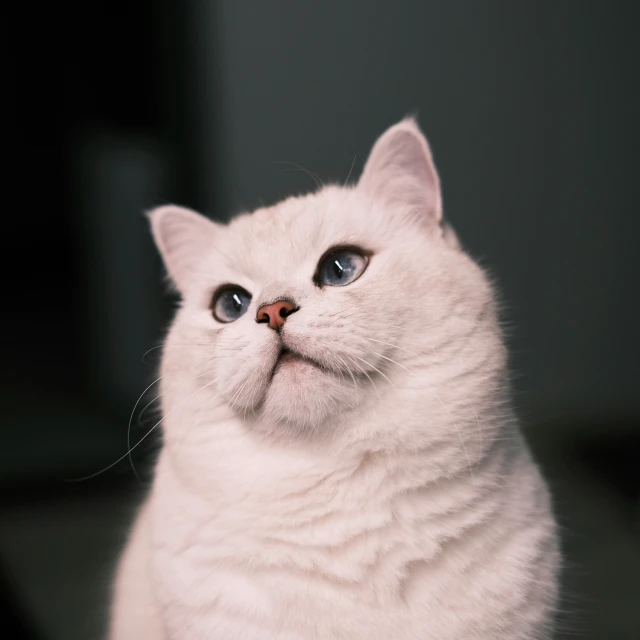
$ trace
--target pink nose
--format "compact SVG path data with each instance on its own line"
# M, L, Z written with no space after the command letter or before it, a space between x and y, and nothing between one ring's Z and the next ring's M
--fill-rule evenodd
M256 321L260 323L268 323L271 328L276 330L283 326L287 317L296 310L296 309L292 303L286 300L280 300L274 303L260 307L257 312Z

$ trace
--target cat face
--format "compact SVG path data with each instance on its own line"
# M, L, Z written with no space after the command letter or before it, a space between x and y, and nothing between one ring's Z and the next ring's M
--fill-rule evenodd
M317 193L291 199L233 220L228 226L215 224L195 213L169 205L151 213L154 235L170 276L184 299L166 343L164 395L170 407L192 396L187 404L204 416L239 415L251 428L293 433L323 432L366 404L369 408L383 402L399 387L414 383L415 376L439 364L447 367L438 348L466 332L492 297L481 271L460 250L453 234L442 226L440 186L426 141L413 120L406 120L389 129L375 144L358 185L349 187L327 186Z

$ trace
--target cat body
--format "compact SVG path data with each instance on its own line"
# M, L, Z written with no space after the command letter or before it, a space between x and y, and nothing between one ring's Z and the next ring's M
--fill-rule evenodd
M427 144L414 121L406 120L389 129L376 143L357 186L329 187L235 219L227 226L217 225L187 210L167 206L151 213L154 236L183 301L164 345L161 382L164 444L156 467L154 484L134 526L116 574L110 640L308 640L312 639L537 640L549 637L557 592L558 549L548 492L520 434L510 405L505 352L492 289L484 273L464 252L442 220L440 186Z

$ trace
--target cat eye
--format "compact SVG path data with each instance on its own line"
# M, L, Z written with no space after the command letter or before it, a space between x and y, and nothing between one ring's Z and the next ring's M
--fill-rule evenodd
M330 250L319 262L314 279L317 285L322 286L344 286L350 284L359 278L365 270L368 264L368 258L362 250L354 247L339 247Z
M220 322L225 323L229 323L234 321L241 317L247 310L251 301L251 295L247 291L240 287L235 285L225 285L217 290L212 299L211 308L215 319Z

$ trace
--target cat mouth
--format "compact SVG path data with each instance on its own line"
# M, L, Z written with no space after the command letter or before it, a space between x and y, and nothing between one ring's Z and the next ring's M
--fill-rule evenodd
M274 383L275 379L285 375L286 383L296 385L307 374L311 374L315 371L333 375L337 373L315 359L300 353L294 349L281 343L280 347L275 360L268 377L266 387L269 388Z
M325 369L320 364L312 359L302 355L286 346L282 346L276 360L273 372L275 374L279 368L287 366L306 363L320 369Z
M263 404L270 389L279 373L287 372L294 375L294 379L287 379L286 373L285 384L294 384L296 374L304 374L305 367L309 372L309 368L324 371L328 371L320 363L292 349L281 344L274 363L271 369L266 382L262 397L256 405L254 405L254 410L259 410Z
M268 383L270 386L273 382L275 377L278 372L290 369L294 369L298 366L302 366L306 363L315 367L317 364L293 350L282 345L279 351L269 376Z

